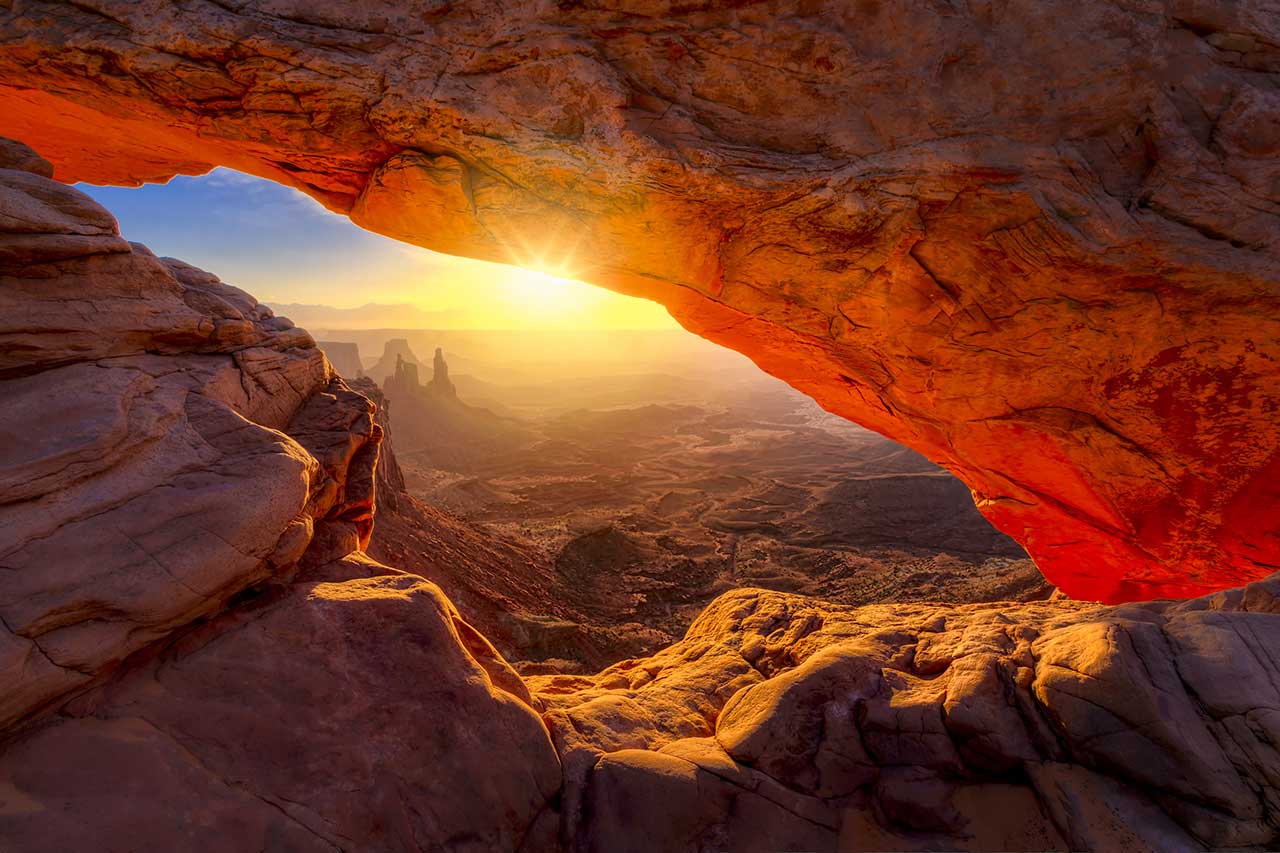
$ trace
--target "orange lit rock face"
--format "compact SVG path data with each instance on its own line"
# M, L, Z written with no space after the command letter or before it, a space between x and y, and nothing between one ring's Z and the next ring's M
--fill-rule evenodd
M649 2L560 5L365 3L354 9L258 0L236 12L209 5L194 13L164 4L27 4L0 14L0 132L25 139L55 163L59 179L130 183L227 165L297 186L369 229L442 251L528 264L571 262L576 277L662 301L688 329L741 351L831 409L927 453L967 482L986 515L1025 545L1049 578L1072 596L1108 600L1191 595L1263 576L1280 564L1276 342L1280 340L1280 94L1280 23L1259 4L1169 0L1141 13L1098 1L926 8L901 2L798 2L724 10Z

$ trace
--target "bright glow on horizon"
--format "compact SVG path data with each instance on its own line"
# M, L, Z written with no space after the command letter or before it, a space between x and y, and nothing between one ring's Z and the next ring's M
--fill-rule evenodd
M124 238L145 244L159 255L176 257L204 269L245 290L263 302L328 306L338 309L355 309L370 304L413 307L401 313L403 322L384 327L456 329L675 329L679 327L661 305L558 276L571 273L564 264L545 272L448 256L405 244L361 230L344 217L330 213L297 190L221 168L201 177L177 177L167 184L130 188L78 186L118 217ZM529 265L540 265L530 253Z

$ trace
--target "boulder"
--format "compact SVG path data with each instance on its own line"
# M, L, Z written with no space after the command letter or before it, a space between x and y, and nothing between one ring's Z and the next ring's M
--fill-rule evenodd
M516 850L559 791L561 771L552 744L519 679L490 648L465 638L470 629L433 585L416 576L395 573L340 582L298 583L249 602L193 630L117 682L78 698L62 715L14 738L0 755L0 836L16 849L31 850L396 850L444 849L460 851ZM367 574L371 568L357 563L328 571Z
M1231 594L1194 600L1113 607L1064 600L1018 604L842 606L779 592L744 589L724 594L703 613L683 641L648 659L621 662L594 676L530 676L565 765L565 823L583 850L663 849L968 850L1093 849L1190 850L1275 847L1280 840L1275 804L1280 782L1280 718L1272 711L1280 678L1274 633L1280 630L1276 577Z
M120 239L113 217L84 194L51 180L33 152L7 143L0 178L0 281L0 546L0 564L6 577L0 597L0 668L7 686L0 701L0 729L20 721L102 678L125 659L196 619L212 615L244 589L289 577L316 535L327 540L344 524L355 533L336 548L312 548L311 560L330 560L368 543L376 443L371 404L342 385L308 334L277 318L250 296L214 276Z
M27 850L545 850L555 846L561 771L553 743L527 687L481 634L464 621L434 584L364 557L373 527L380 439L373 403L340 380L311 337L215 276L122 240L112 217L84 194L50 180L48 164L16 142L0 148L0 447L0 847Z

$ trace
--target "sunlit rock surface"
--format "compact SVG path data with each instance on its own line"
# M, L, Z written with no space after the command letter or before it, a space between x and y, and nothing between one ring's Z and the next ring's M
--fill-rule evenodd
M1280 565L1276 341L1280 339L1280 94L1280 17L1266 0L924 4L892 0L720 4L647 1L574 4L387 2L348 4L258 0L224 5L17 2L0 11L0 130L38 146L62 179L131 184L226 165L299 187L367 228L433 249L554 269L663 302L687 328L741 351L833 410L922 451L969 483L983 512L1024 545L1053 582L1075 597L1110 601L1198 594L1263 576Z
M706 609L683 641L648 659L621 662L594 677L542 676L529 678L565 764L565 824L582 849L594 851L699 850L1193 850L1275 846L1280 837L1276 805L1280 787L1280 715L1276 715L1280 579L1272 578L1245 588L1179 604L1168 602L1109 607L1071 602L949 606L907 604L851 608L784 593L746 589L727 593Z

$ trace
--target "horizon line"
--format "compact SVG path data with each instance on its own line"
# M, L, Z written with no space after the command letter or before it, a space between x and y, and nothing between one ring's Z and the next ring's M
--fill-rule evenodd
M567 327L560 328L526 327L458 327L454 328L438 327L383 327L361 328L343 328L323 326L314 326L318 329L337 332L378 332L401 331L438 332L597 332L602 333L625 332L680 332L696 337L702 337L682 327ZM306 330L305 326L297 326Z

